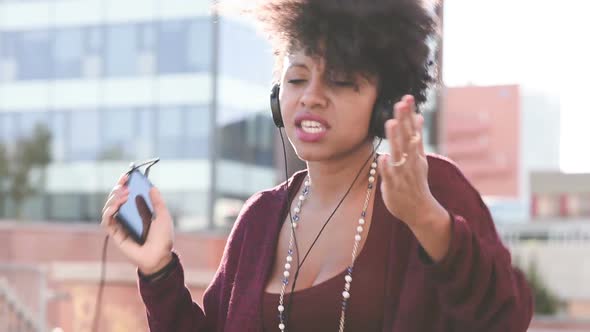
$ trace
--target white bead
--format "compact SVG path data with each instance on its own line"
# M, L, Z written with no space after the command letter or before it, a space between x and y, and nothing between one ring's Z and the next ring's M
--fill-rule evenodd
M362 226L358 226L357 228L357 232L360 233L363 231L363 227Z
M351 284L347 283L345 285L345 290L348 291L350 290L350 285Z
M375 179L373 176L370 176L369 179L369 183L374 183Z
M306 198L305 197L304 195L300 195L299 198L300 201L302 201Z
M290 275L289 271L284 271L283 276L284 274L284 277L288 278Z
M348 283L351 283L352 281L352 277L350 275L346 275L345 277L345 281Z
M377 167L377 163L375 162L374 161L371 165L371 169L372 167L373 169Z
M359 223L360 225L364 225L365 223L365 221L362 217L360 220L359 218Z
M284 330L285 328L285 326L282 322L281 324L280 322L279 327L280 330Z
M284 310L284 306L283 305L279 305L278 308L279 312L283 312Z
M295 207L294 210L295 213L299 213L300 212L300 208L299 207Z
M361 235L357 234L356 236L355 234L355 241L359 242L361 239Z
M376 170L375 169L371 169L370 171L370 175L375 175L376 174Z
M291 268L291 264L290 263L286 263L285 265L285 269L288 270Z
M294 222L292 223L293 227L293 228L297 229L298 227L298 222Z
M292 262L292 256L288 255L286 258L287 262Z
M345 299L351 298L350 297L350 293L348 291L344 291L342 294Z
M304 182L304 186L307 186L305 187L309 186L310 183L309 180L307 180Z

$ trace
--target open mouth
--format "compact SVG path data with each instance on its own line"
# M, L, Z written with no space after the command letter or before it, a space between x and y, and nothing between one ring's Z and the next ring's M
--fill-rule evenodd
M320 133L326 131L326 127L322 124L319 122L311 120L305 120L301 121L300 127L303 131L307 133L314 134Z

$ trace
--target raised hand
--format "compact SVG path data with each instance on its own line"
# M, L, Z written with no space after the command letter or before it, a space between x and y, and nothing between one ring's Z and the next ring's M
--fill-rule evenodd
M428 163L421 134L423 129L424 119L421 115L415 114L415 101L413 96L407 95L394 105L394 118L388 120L385 124L385 131L391 147L391 154L379 156L379 171L382 177L381 190L385 205L391 213L411 227L420 225L421 222L426 222L432 211L440 210L440 205L432 195L428 185Z

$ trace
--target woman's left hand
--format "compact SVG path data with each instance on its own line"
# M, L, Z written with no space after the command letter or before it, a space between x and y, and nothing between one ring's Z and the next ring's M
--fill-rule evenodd
M424 120L423 115L415 115L415 100L413 96L407 95L394 105L394 118L386 121L385 126L386 136L390 143L391 149L391 155L381 155L378 162L379 172L382 176L381 189L385 205L392 214L412 228L424 226L436 216L440 216L444 209L433 196L428 186L428 163L421 134L423 129Z

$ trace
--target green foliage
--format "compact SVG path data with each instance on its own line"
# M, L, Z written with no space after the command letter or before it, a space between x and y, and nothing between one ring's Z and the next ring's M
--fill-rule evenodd
M29 197L39 192L38 186L32 184L30 180L31 171L35 168L43 169L51 162L51 134L48 128L43 125L37 125L34 130L31 136L18 139L15 143L9 146L0 143L0 199L2 202L0 206L0 215L5 215L5 211L4 203L6 198L10 198L14 204L16 209L16 217L20 218L24 201Z
M538 271L536 260L532 260L528 268L526 275L528 283L531 288L534 297L535 313L545 315L554 315L560 310L561 303L557 296L549 289L543 280Z

